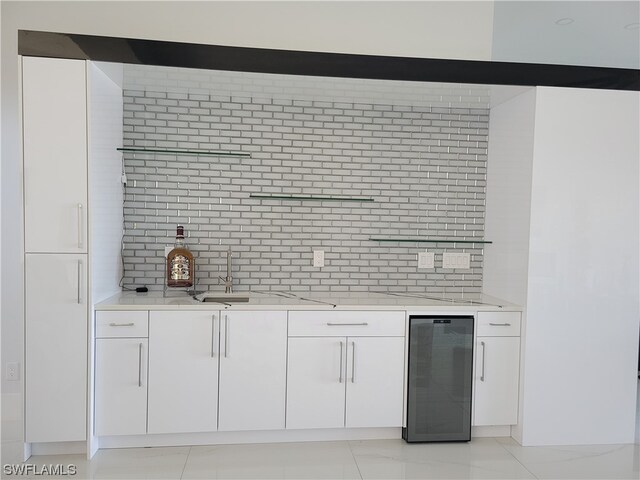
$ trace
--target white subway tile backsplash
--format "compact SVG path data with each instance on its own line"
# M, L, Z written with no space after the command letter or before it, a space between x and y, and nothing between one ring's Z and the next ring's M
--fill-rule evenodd
M417 106L408 101L384 104L336 101L286 98L285 90L278 95L212 95L204 91L192 93L126 90L124 106L124 146L250 151L251 158L172 156L126 153L125 235L124 242L125 286L147 285L154 290L161 289L164 281L164 246L173 243L176 224L183 224L197 263L198 288L215 288L226 267L225 251L229 245L234 252L234 282L239 290L251 288L332 291L388 290L437 293L480 292L482 280L482 249L476 244L430 244L427 248L435 253L436 270L417 271L416 254L425 244L389 244L370 241L369 236L433 236L483 238L484 228L488 110L483 108L460 108ZM250 198L248 193L346 195L358 195L374 197L375 203L327 202L288 202ZM471 253L471 268L463 273L440 269L443 250ZM313 249L325 250L326 266L321 269L312 267Z

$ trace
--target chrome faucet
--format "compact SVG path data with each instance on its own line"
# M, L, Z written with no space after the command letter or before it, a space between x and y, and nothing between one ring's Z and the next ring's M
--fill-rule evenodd
M231 274L231 262L232 252L230 246L227 252L227 273L225 278L219 277L225 284L225 293L233 293L233 278Z

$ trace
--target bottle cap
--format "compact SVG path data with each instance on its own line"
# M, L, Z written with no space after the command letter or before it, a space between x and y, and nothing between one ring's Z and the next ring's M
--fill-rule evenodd
M184 227L182 226L177 226L177 232L176 236L180 237L184 237Z

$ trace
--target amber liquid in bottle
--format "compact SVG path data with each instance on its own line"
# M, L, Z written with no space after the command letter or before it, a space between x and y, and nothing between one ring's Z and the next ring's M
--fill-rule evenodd
M184 226L178 226L177 229L175 247L167 254L167 287L193 287L194 283L194 260L193 255L185 245L184 238Z

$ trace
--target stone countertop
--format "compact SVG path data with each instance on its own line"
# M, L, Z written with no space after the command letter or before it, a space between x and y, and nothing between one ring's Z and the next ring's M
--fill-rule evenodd
M96 311L139 310L318 310L360 310L373 309L377 310L440 311L521 311L521 307L487 295L446 295L393 292L358 292L354 293L330 292L319 293L309 292L265 291L254 290L234 293L249 296L249 301L230 304L211 302L200 302L183 292L168 292L165 298L161 292L137 293L133 292L119 293L95 305Z

